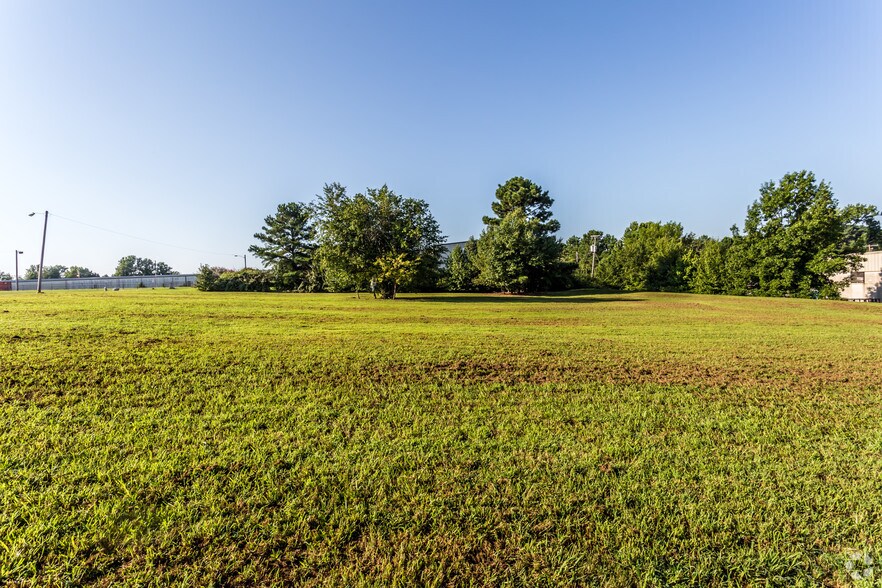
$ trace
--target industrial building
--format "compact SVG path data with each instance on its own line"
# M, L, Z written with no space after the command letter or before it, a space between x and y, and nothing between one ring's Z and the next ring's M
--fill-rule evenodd
M197 274L179 274L177 275L148 275L78 278L42 279L42 290L95 289L120 289L144 287L149 288L194 286ZM37 280L18 280L18 284L13 280L8 281L0 281L0 290L37 290Z
M848 284L841 292L841 297L848 300L882 302L882 250L873 250L864 254L864 261L857 271L851 273ZM847 276L843 275L837 278L842 279Z

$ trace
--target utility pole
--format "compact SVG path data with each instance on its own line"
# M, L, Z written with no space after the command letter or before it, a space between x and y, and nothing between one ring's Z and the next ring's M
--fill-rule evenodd
M597 247L597 242L598 234L592 234L591 236L593 240L591 247L592 258L591 273L591 278L594 279Z
M38 275L37 293L42 293L42 282L44 259L47 226L48 224L48 210L45 211L42 243L40 261ZM33 212L27 216L33 216L37 213Z
M235 254L233 255L236 257L242 257L244 261L244 269L248 269L247 266L247 254L241 254L243 255Z
M19 262L18 258L19 254L23 254L24 252L16 249L15 254L15 287L16 291L19 291Z

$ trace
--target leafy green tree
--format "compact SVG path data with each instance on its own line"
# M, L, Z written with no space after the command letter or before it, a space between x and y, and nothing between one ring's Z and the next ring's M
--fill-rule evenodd
M775 296L787 295L805 297L816 295L836 297L842 285L833 281L834 274L852 272L860 263L861 255L871 239L878 238L879 230L878 223L872 218L878 211L873 206L853 205L840 210L829 184L823 181L817 182L813 173L804 170L787 174L778 182L768 182L762 185L759 198L749 207L744 230L745 260L749 266L749 285L759 294Z
M602 261L600 274L605 283L628 290L678 291L686 288L686 266L684 237L682 227L679 223L633 222L625 231L622 238Z
M14 279L12 275L4 271L0 271L0 281L7 281L12 280Z
M92 271L85 267L77 266L70 266L64 273L64 278L74 278L97 277L101 276L97 273Z
M141 258L137 258L135 275L156 275L159 273L156 262L149 258Z
M277 285L282 289L313 289L308 286L314 282L313 263L313 254L315 247L315 230L313 224L313 210L307 205L295 201L278 205L276 214L265 217L261 232L255 233L254 237L262 244L249 246L249 251L254 254L275 272Z
M438 280L443 237L426 201L399 196L385 185L378 189L370 189L350 197L342 185L336 183L326 185L316 205L318 217L318 245L317 256L325 282L331 290L364 290L373 284L375 291L385 298L393 298L401 288L419 289L433 287Z
M687 275L687 282L690 290L697 293L708 294L723 294L729 292L727 257L734 241L730 236L723 239L702 238L698 246L686 251Z
M497 200L491 203L491 208L495 216L483 216L483 223L488 226L494 226L500 223L505 216L516 211L521 211L528 220L535 222L535 228L541 236L549 236L561 229L559 222L553 219L551 208L554 201L549 195L548 191L528 179L518 176L510 179L505 183L498 186L495 195Z
M523 293L546 289L551 285L556 274L561 244L553 236L545 235L536 219L528 219L523 210L516 210L507 214L499 222L487 227L480 237L476 262L479 273L475 283L497 290L510 293Z
M43 279L58 279L63 277L68 268L62 265L51 265L43 267ZM39 266L37 265L31 265L24 271L24 279L32 280L38 278Z
M159 261L155 263L154 269L156 274L161 275L176 275L180 273L172 269L168 264L164 262Z
M479 243L479 254L476 265L480 271L476 283L501 291L518 293L530 290L532 285L528 272L539 273L535 267L537 260L534 252L541 249L537 232L523 212L518 210L510 212L482 232Z
M880 211L875 205L853 204L841 208L841 214L844 225L844 232L842 242L844 250L848 252L859 252L866 251L869 245L882 245L882 228L878 219Z
M273 289L277 289L276 279L277 275L271 271L248 268L234 271L231 270L222 272L218 275L215 281L212 285L211 290L220 291L255 292L267 292Z
M479 271L475 264L477 253L477 241L471 237L463 246L456 246L450 253L446 261L446 268L444 282L445 288L452 291L471 291L476 289L476 281Z
M203 264L199 266L195 283L195 287L201 291L213 291L216 283L221 274L228 271L232 271L225 268L207 266L207 264Z
M136 269L137 257L133 255L129 255L120 259L113 275L116 276L127 276L136 275Z
M169 265L163 262L156 262L149 258L141 258L133 255L129 255L120 259L113 275L116 276L137 276L160 275L172 275L177 274Z
M371 265L375 259L369 261L370 253L362 255L355 251L353 245L355 238L365 242L369 242L374 229L370 225L371 206L366 198L351 198L346 193L346 188L338 183L324 184L322 195L318 196L315 208L318 217L317 228L318 247L316 251L317 264L320 268L323 283L332 291L341 291L353 289L357 291L366 289L372 278Z
M420 258L411 259L404 253L395 254L389 253L378 258L375 262L377 269L376 278L381 285L387 285L386 287L391 288L391 294L385 296L393 299L396 297L399 287L408 285L413 279L416 274L415 270Z
M492 289L516 293L544 290L554 285L560 277L559 259L562 247L560 242L553 234L559 230L560 224L552 218L551 206L553 202L547 190L527 179L520 177L515 177L497 187L496 198L491 207L496 216L483 218L486 227L478 243L478 254L474 263L480 272L475 282Z

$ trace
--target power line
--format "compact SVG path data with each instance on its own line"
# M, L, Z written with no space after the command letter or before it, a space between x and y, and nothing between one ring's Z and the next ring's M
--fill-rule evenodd
M85 226L102 231L122 236L133 239L177 249L212 255L225 256L234 256L237 254L227 253L223 253L203 250L166 243L146 238L136 236L84 222L69 218L53 213L49 213L49 215L66 221Z

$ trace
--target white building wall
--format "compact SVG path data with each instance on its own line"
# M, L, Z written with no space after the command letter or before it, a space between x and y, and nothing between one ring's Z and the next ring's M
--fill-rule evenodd
M873 300L882 301L882 251L872 251L865 254L863 263L857 272L863 274L863 279L862 283L856 280L854 280L841 291L841 297L845 299L856 300L863 300L868 299ZM839 280L844 279L847 275L841 275L834 278Z
M194 286L196 274L183 274L181 275L108 277L47 279L42 280L42 290L50 290L121 288L119 289L144 287L149 288ZM37 290L37 280L19 280L19 290ZM13 280L10 285L10 290L15 290L15 284Z

